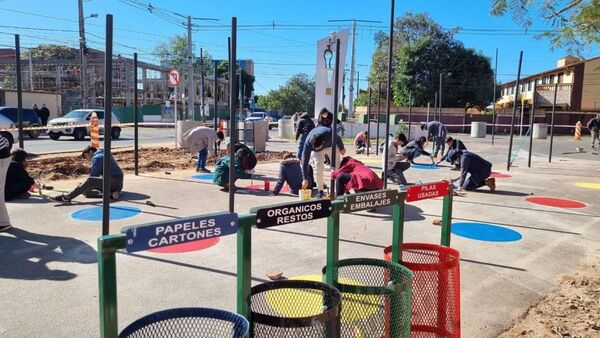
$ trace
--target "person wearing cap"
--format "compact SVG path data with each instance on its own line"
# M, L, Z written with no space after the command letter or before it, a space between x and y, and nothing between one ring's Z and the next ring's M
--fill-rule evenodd
M452 161L459 161L461 166L460 177L450 180L453 182L459 181L459 188L456 190L464 190L473 191L485 185L488 186L491 191L495 191L495 178L490 178L491 172L492 164L486 160L471 151L451 150L448 154L448 158ZM466 177L468 173L470 177Z
M303 179L302 188L306 190L309 186L309 179L310 175L309 170L309 161L310 161L314 169L316 176L316 183L318 191L322 191L324 187L323 176L325 161L325 155L332 159L332 129L331 125L327 126L322 125L314 128L308 135L304 146L302 158L302 167ZM337 167L340 161L340 157L345 154L345 149L341 137L336 134L335 146L336 146L338 150L335 163L330 164L332 168Z
M297 159L301 159L306 139L311 130L315 128L315 124L312 118L308 115L309 114L305 112L300 115L298 125L297 123L296 136L295 138L298 143Z
M450 170L460 170L460 163L457 161L452 161L448 158L448 154L449 154L451 150L461 150L459 151L467 150L466 146L464 144L461 140L452 138L453 137L448 136L446 139L446 143L448 147L448 151L442 158L442 159L437 162L436 165L444 161L450 162L453 166Z
M95 198L102 197L103 181L104 172L103 171L103 165L105 157L104 150L99 148L99 150L92 146L88 146L81 153L82 158L92 163L90 173L87 179L76 187L72 192L49 198L57 202L69 202L76 197L82 194L89 198ZM110 163L110 188L111 198L117 200L123 187L123 182L124 176L112 154L109 159Z
M595 118L592 118L586 125L589 130L590 130L591 136L591 145L593 150L599 150L600 148L600 112L598 112ZM598 149L595 145L596 141L598 141Z
M26 172L26 161L27 153L21 149L12 150L12 160L8 169L4 191L5 200L8 201L18 198L29 198L29 193L28 191L35 182L33 178Z
M433 138L434 146L433 153L434 157L438 157L438 152L440 152L440 156L444 153L445 147L444 142L447 134L447 130L444 124L438 121L433 121L421 124L421 130L427 130L427 138Z

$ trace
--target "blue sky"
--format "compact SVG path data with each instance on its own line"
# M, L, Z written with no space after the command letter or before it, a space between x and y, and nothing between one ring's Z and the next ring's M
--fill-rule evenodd
M368 1L342 0L320 1L312 0L298 1L264 0L248 1L136 0L86 0L84 4L85 16L96 12L100 17L85 20L89 47L103 49L105 14L114 14L115 53L130 55L137 51L143 61L155 61L151 53L155 45L177 34L185 34L185 29L145 10L136 8L132 3L147 7L148 2L161 10L199 17L218 18L220 22L196 21L196 24L211 27L200 27L193 35L196 54L202 46L216 58L226 58L230 21L232 16L238 16L238 25L255 25L238 31L238 58L255 60L256 94L262 94L281 85L292 75L299 72L315 74L316 41L332 31L348 27L350 23L327 23L331 19L348 19L379 20L381 24L359 24L356 38L357 46L356 62L362 79L366 78L374 49L373 36L379 30L388 31L389 17L389 1L372 0ZM396 2L396 17L408 12L425 12L445 28L461 27L466 30L456 35L458 40L490 57L494 57L495 49L499 47L498 78L501 82L515 78L519 49L524 51L523 74L530 74L554 67L557 59L566 54L563 50L551 51L547 41L536 39L534 34L524 35L523 31L505 32L520 29L509 17L496 18L489 15L490 5L488 0L456 0L400 1ZM14 44L13 33L21 33L21 44L26 47L35 46L41 43L60 43L78 47L77 0L0 0L1 25L34 28L30 29L0 27L0 45L5 48ZM587 50L584 56L589 57L600 55L599 48ZM543 22L535 19L532 29L545 29ZM350 68L349 56L345 67ZM366 82L362 82L361 87L366 87Z

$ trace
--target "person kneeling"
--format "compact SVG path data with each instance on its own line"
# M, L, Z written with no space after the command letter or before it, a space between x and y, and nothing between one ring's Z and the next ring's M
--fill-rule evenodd
M273 190L273 195L278 195L283 187L284 183L287 183L290 189L290 193L297 195L300 188L302 188L302 182L303 178L300 164L300 160L290 153L286 153L283 158L280 165L279 174L278 180Z
M82 194L89 198L97 198L102 197L103 189L103 177L105 174L103 171L103 165L105 156L103 148L98 150L94 147L88 146L83 151L81 155L83 159L91 161L92 165L89 177L84 182L80 184L70 193L51 197L51 200L59 202L68 202ZM110 165L110 190L111 198L115 200L119 199L120 193L122 191L124 178L123 173L112 155L109 157Z
M26 172L26 159L27 153L21 149L17 149L12 152L12 159L7 172L5 190L4 188L5 200L8 201L18 198L27 198L30 196L28 191L35 182L33 178Z
M245 145L240 143L234 145L235 156L234 157L235 161L234 166L234 182L238 179L248 179L252 177L251 175L257 163L256 157L253 151ZM222 187L221 191L228 192L230 188L229 185L229 176L230 156L226 155L216 161L214 170L213 183ZM236 189L235 185L231 188Z
M361 162L348 156L343 158L338 169L332 172L331 177L336 181L336 193L338 197L353 190L356 192L377 190L382 189L384 184L382 179L372 170Z
M459 181L459 186L458 191L464 190L473 191L485 185L488 186L491 191L494 191L496 187L494 178L490 178L492 165L491 163L474 153L469 151L451 150L448 155L448 158L452 161L456 160L459 161L461 168L460 176L456 179L452 179L451 182ZM467 174L471 175L467 178Z

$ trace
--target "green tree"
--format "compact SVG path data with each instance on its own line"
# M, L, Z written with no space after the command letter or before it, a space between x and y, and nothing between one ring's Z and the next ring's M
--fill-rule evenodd
M552 27L549 31L541 33L537 37L549 39L553 47L563 47L573 52L580 53L589 46L600 44L600 0L571 0L567 1L547 0L490 0L492 6L491 11L492 15L501 16L510 13L513 21L527 29L537 20L548 24ZM534 19L531 15L532 12L539 13L539 17Z
M435 94L439 89L439 77L442 73L444 86L443 101L444 107L461 107L476 106L485 107L491 99L493 88L493 72L489 59L472 49L465 48L463 44L454 38L455 30L445 30L425 14L413 14L409 13L397 19L395 23L392 83L392 98L396 106L407 106L409 102L409 96L412 91L412 106L426 106L428 101L433 103ZM387 62L388 36L381 32L375 35L376 49L373 56L370 78L379 81L387 80Z
M259 105L271 110L282 110L286 114L292 114L296 112L310 112L314 111L315 87L315 80L305 73L301 73L293 76L283 85L277 89L269 91L266 95L260 96L258 100Z
M44 60L59 59L63 60L68 59L74 59L78 56L77 51L72 48L63 45L47 44L42 44L31 49L32 60ZM21 58L23 60L29 60L29 51L22 53Z
M187 60L187 39L185 35L177 35L169 39L169 41L158 44L154 49L153 53L159 60L161 64L173 67L181 70L185 69ZM211 56L208 51L204 50L202 58L195 54L192 54L194 71L197 75L200 71L204 71L205 75L212 74L214 70L214 63Z

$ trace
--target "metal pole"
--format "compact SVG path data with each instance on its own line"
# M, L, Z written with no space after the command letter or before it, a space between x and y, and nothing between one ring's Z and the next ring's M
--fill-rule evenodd
M22 80L21 71L20 48L20 35L16 33L15 38L15 64L16 70L17 92L17 116L18 132L18 136L19 148L24 149L23 121L22 100Z
M139 124L138 99L138 54L134 52L134 72L133 76L134 92L134 98L133 102L134 106L133 108L134 120L134 172L136 176L139 174L139 130L138 122Z
M367 115L367 142L368 140L366 153L368 157L369 155L370 149L369 145L370 145L371 134L370 130L370 126L371 106L371 97L372 92L371 87L369 82L368 89L368 96Z
M497 74L498 54L498 48L496 48L495 60L494 79L493 101L493 105L492 126L492 147L494 144L495 133L496 115L496 101L497 81Z
M549 163L551 163L553 147L553 139L554 125L554 121L556 106L558 84L555 84L554 89L554 94L552 110L551 117L550 141L549 158Z
M350 78L349 89L349 93L348 116L354 117L353 95L354 87L353 82L354 84L355 62L355 58L356 44L355 40L356 36L356 20L353 20L352 31L352 40L351 61ZM357 91L357 97L359 94L358 89Z
M337 133L338 107L339 101L339 84L340 62L339 58L340 50L340 39L336 39L335 69L334 78L334 108L332 125L331 140L331 166L332 172L335 168L336 161L337 141L336 143ZM332 178L330 182L330 195L333 200L336 196L335 184L335 180Z
M519 85L521 72L522 60L523 53L524 52L520 51L517 76L516 85L516 90L512 116L511 123L510 134L508 154L507 165L507 171L511 170L510 169L511 163L511 157L513 141L514 127L515 120L519 93Z
M34 91L33 73L32 54L31 49L30 47L28 51L29 71L29 83L30 91Z
M412 91L413 90L409 91L409 98L408 117L408 139L410 139L411 133L412 114Z
M193 66L192 43L192 17L187 15L187 34L188 32L187 41L187 55L188 77L188 108L187 119L194 120L195 90L194 71Z
M104 93L104 110L105 114L104 119L104 141L103 180L103 202L102 235L108 235L110 231L110 197L111 193L110 188L111 156L111 137L112 103L112 63L113 41L113 16L110 14L106 14L106 31L105 62Z
M376 138L377 136L376 143L376 155L378 155L379 148L380 126L380 110L381 88L381 82L383 81L378 81L377 103L377 125Z
M435 92L434 99L434 108L433 112L432 121L435 121L436 119L436 114L438 107L438 92Z
M84 23L85 20L83 10L83 0L78 0L79 27L79 46L80 66L81 68L80 73L80 77L81 85L80 83L81 102L82 108L87 108L87 95L86 68L87 68L86 61L86 57L85 53L86 45Z
M214 90L213 97L214 103L213 122L214 126L213 127L216 132L218 129L218 125L217 127L218 121L218 93L219 89L218 84L217 63L218 62L214 61ZM215 156L219 157L218 156L218 148L216 142L215 144Z
M524 114L524 104L522 101L521 106L520 124L519 127L519 136L522 137L523 126Z
M392 68L393 41L394 25L394 14L395 0L391 0L390 28L389 36L388 51L388 64L386 96L386 131L384 148L384 152L385 156L389 156L388 152L389 134L390 115L391 101L391 77L393 69ZM388 165L387 159L383 161L384 163L383 173L384 189L388 188L387 187Z
M530 114L530 119L529 140L529 144L528 165L529 169L531 166L532 149L533 141L533 129L535 117L535 113L536 93L536 89L537 85L534 81L533 91L532 104Z
M443 79L442 73L440 73L439 78L439 97L438 95L439 101L439 117L438 121L441 122L442 122L442 102L443 82L442 83Z
M232 16L231 23L230 56L229 61L229 79L230 95L229 99L230 103L230 126L229 130L230 134L229 156L230 154L229 173L229 212L234 212L234 203L235 163L235 142L237 138L237 123L235 114L237 102L237 95L236 68L237 29L237 18Z
M430 102L428 102L427 105L427 122L429 122L430 108Z
M201 77L200 86L200 100L201 108L200 106L201 119L203 123L206 123L205 108L205 99L204 78L204 65L203 50L201 47L200 52L200 73Z

